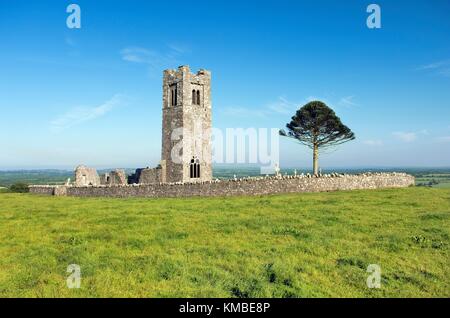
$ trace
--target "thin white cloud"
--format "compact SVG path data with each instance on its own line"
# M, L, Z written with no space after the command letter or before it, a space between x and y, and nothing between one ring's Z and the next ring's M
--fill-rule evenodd
M117 94L112 97L112 98L105 102L100 105L93 107L76 107L68 111L64 114L51 121L51 132L59 132L63 130L103 116L122 103L123 103L124 96Z
M440 61L424 65L418 67L419 70L434 69L436 69L445 66L450 65L450 60L444 60Z
M349 107L358 106L358 104L354 102L354 95L349 96L343 97L339 100L338 105L340 106Z
M450 59L446 59L448 60L443 60L431 63L424 65L418 67L417 70L422 71L429 71L442 76L449 77L450 77Z
M436 138L437 141L439 142L450 143L450 136L444 136Z
M409 143L415 141L420 135L424 135L426 136L430 134L428 130L426 129L422 129L422 130L414 132L402 132L404 131L393 132L392 135L400 141Z
M187 53L191 51L190 47L184 44L180 43L171 43L167 45L171 50L180 54L182 54Z
M363 143L370 146L383 146L383 142L380 140L364 140Z
M286 115L290 116L294 115L296 111L307 103L313 101L321 101L333 109L333 104L327 99L314 96L309 96L303 100L299 102L294 102L289 100L284 96L280 96L273 102L271 102L264 106L260 108L234 107L236 106L224 108L224 114L232 116L247 117L253 116L264 117L272 116L277 115ZM353 102L353 96L348 96L341 99L346 105L347 107L355 105L356 106L357 104Z
M392 132L393 136L397 138L399 140L405 142L412 142L416 140L417 138L417 133L413 132Z
M288 101L285 97L281 96L280 96L276 102L271 103L266 107L271 111L272 111L276 113L285 114L293 114L297 109L299 105L299 104Z
M155 51L139 47L129 47L121 50L122 59L125 61L137 63L142 63L147 64L153 66L157 66L169 62L171 59L165 55Z
M255 117L253 116L262 117L267 117L275 115L293 115L302 103L296 103L289 101L285 96L279 96L276 101L268 103L268 104L260 108L238 107L232 106L224 109L224 114L231 116L244 117Z
M178 60L181 55L189 51L189 49L185 46L170 44L166 52L162 52L141 47L133 46L125 48L120 51L121 56L123 60L129 62L142 64L147 65L150 69L150 71L154 71L159 70L166 67L172 67L175 65L181 64L179 60Z

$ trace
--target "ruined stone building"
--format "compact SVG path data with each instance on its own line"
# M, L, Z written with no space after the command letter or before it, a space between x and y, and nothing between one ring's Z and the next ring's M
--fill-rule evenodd
M192 183L212 180L211 130L212 126L211 111L211 72L201 69L196 73L191 73L189 66L181 66L175 70L165 70L163 74L162 97L162 139L161 162L156 168L147 168L137 169L134 174L126 178L124 172L120 170L114 170L99 177L94 169L81 166L77 168L75 175L75 185L81 186L96 185L118 185L130 183L148 184L167 183Z
M88 186L111 185L122 185L127 184L127 178L124 170L118 169L105 173L99 176L96 169L87 167L83 165L81 165L75 168L75 179L74 186Z
M96 170L94 168L90 168L83 165L79 165L75 170L75 181L74 185L77 186L90 186L88 185L96 186L101 184L100 179L98 175Z
M120 169L114 169L116 170L111 171L100 176L100 183L103 185L123 185L128 183L127 181L127 177L124 170Z

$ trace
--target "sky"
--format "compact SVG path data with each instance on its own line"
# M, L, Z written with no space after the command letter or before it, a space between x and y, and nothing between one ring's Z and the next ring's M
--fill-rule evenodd
M356 135L356 139L320 156L321 167L450 167L450 2L442 0L430 1L255 1L188 1L40 0L32 1L0 1L0 169L69 168L84 164L100 168L155 166L160 159L161 143L162 71L189 64L193 72L204 67L212 72L212 108L213 126L217 128L283 128L297 109L312 100L323 100ZM306 147L287 139L280 139L280 165L288 167L306 167L311 165L311 153ZM68 29L66 7L73 3L81 7L81 29ZM367 5L377 3L381 10L381 29L368 29L366 22L368 16Z

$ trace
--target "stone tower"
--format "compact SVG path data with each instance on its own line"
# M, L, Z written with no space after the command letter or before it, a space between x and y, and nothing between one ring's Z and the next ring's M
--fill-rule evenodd
M176 70L165 70L163 77L163 108L162 131L162 156L161 165L163 173L161 182L191 182L208 181L212 179L211 154L211 105L210 92L211 72L201 69L195 74L190 72L189 66L181 66Z

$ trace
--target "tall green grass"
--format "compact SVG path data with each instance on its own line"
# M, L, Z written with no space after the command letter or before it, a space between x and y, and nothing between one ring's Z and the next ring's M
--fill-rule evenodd
M409 188L395 189L252 197L172 199L125 199L46 197L27 194L0 194L0 296L5 297L439 297L450 297L449 243L450 231L450 189ZM68 264L78 264L81 268L81 289L69 289L66 285ZM371 289L366 286L368 264L378 264L381 268L381 289Z

